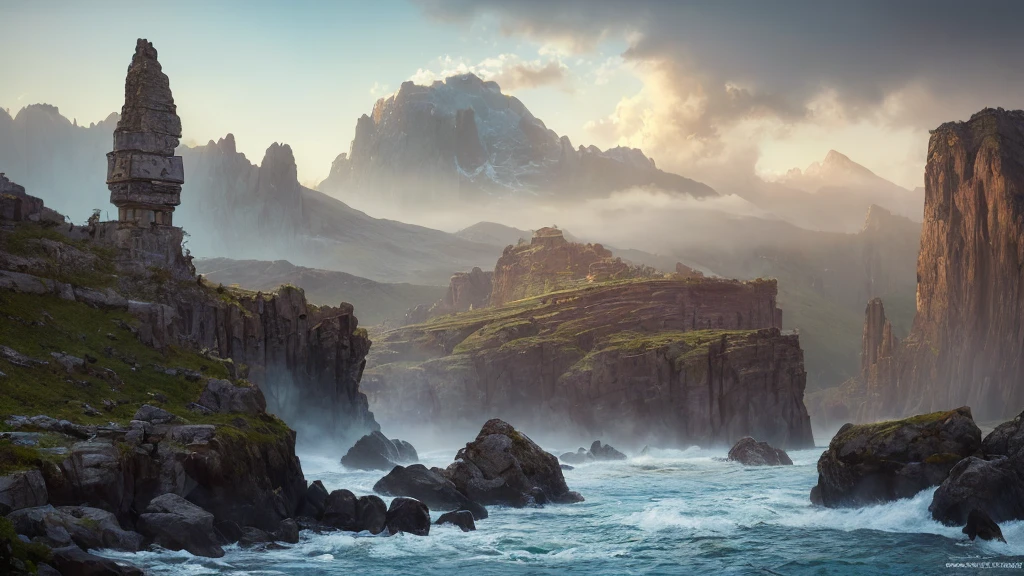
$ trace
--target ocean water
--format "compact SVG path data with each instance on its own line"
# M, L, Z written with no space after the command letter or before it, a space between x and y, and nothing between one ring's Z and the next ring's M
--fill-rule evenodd
M568 485L585 496L585 503L524 509L491 507L490 517L477 523L478 530L467 534L452 526L433 526L428 537L336 533L324 534L302 533L300 543L286 550L259 552L229 546L221 559L198 558L184 552L148 551L135 554L101 551L105 556L130 561L156 575L289 575L332 576L372 574L417 576L466 574L551 575L759 574L768 575L1022 573L1018 563L1024 561L1024 521L1001 526L1008 543L970 542L959 530L932 521L927 511L930 490L911 499L859 509L833 510L811 507L807 493L816 482L816 462L823 449L790 452L795 466L748 468L725 460L725 450L659 450L623 461L586 464L565 473ZM346 487L358 495L369 494L382 473L348 472L333 458L302 457L307 479L321 479L329 490ZM420 454L426 466L449 464L456 449ZM571 447L549 447L556 455ZM948 565L975 563L965 568ZM995 563L983 569L976 563Z

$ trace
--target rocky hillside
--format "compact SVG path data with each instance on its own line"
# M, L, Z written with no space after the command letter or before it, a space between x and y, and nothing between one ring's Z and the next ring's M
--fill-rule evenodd
M388 333L374 345L363 384L380 419L409 426L444 426L448 429L474 426L480 414L498 415L569 434L675 446L726 444L750 434L784 447L806 447L812 444L809 420L802 401L806 377L798 336L781 334L775 281L687 280L664 278L588 283L494 307L447 316Z
M926 171L925 223L921 235L921 248L917 268L917 311L910 334L894 352L896 367L891 376L869 388L865 413L873 418L970 405L980 420L1004 419L1015 415L1024 403L1024 390L1018 384L1024 374L1021 352L1024 336L1019 328L1024 320L1024 301L1019 297L1024 287L1024 171L1024 111L985 109L966 122L945 123L931 134Z
M318 305L329 305L344 301L352 304L359 314L360 321L363 325L372 326L383 323L394 324L401 322L408 309L421 303L440 299L446 293L443 287L399 283L393 284L381 283L342 272L296 266L285 260L267 261L214 258L194 260L196 271L213 285L240 286L252 290L272 292L282 285L291 285L302 289L310 303Z
M567 137L558 135L532 114L519 99L503 94L496 82L484 81L471 73L449 77L425 87L406 81L395 94L377 101L371 114L358 118L350 151L335 159L329 177L317 188L342 198L371 198L382 204L447 206L479 201L493 195L538 195L566 198L607 196L612 191L646 185L699 197L717 195L709 186L658 169L653 161L637 149L617 148L602 151L593 146L574 148Z

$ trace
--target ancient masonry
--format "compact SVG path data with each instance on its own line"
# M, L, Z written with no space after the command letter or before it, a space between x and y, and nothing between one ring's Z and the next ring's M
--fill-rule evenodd
M179 203L184 176L182 157L173 155L181 134L181 127L167 77L162 71L154 46L144 39L139 39L126 77L125 100L120 119L113 135L113 151L108 154L107 184L111 192L110 200L118 209L118 220L114 223L104 223L105 233L123 253L122 260L126 263L132 262L148 268L154 266L166 267L187 277L191 271L190 258L182 255L183 230L173 226L173 211Z

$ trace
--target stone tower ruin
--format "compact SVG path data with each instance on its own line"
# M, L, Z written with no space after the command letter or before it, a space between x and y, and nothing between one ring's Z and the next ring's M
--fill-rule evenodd
M113 135L113 149L108 155L107 185L110 191L110 200L118 209L116 221L102 224L100 236L112 242L119 250L121 263L143 271L155 267L169 269L178 277L189 277L194 273L190 257L182 253L183 229L173 226L173 212L179 204L184 176L182 157L173 155L181 136L181 121L177 114L168 79L158 62L156 49L146 39L139 39L127 72L124 103L121 116Z
M118 222L144 227L153 226L171 226L174 208L180 203L181 186L184 181L182 158L173 154L181 135L181 123L176 111L167 76L162 71L154 46L144 39L139 39L126 77L125 102L113 138L114 142L113 151L108 154L107 184L111 193L110 200L118 209Z

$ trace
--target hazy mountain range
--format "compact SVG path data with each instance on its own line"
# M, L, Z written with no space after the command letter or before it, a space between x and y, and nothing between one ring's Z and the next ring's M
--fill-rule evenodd
M835 151L805 170L794 170L775 182L758 182L736 195L722 196L705 185L660 170L640 150L576 148L547 128L518 99L502 94L497 84L462 75L428 87L407 83L393 95L377 102L372 116L360 117L350 153L340 156L320 191L299 185L291 147L273 143L258 164L237 151L233 135L195 147L179 147L187 175L176 220L190 234L187 245L198 257L225 257L244 262L209 261L199 266L218 281L259 289L284 281L307 287L314 299L362 301L364 322L398 318L422 292L426 304L438 296L423 286L445 286L452 272L493 268L504 247L530 235L528 230L560 223L585 241L605 243L624 259L670 271L678 261L710 274L743 278L777 276L786 328L800 328L812 387L833 385L855 372L864 303L880 295L898 331L912 318L922 193L896 186ZM64 118L54 106L32 104L12 116L0 110L0 170L76 222L84 221L94 209L109 210L104 165L117 115L86 127ZM478 224L455 233L368 215L339 200L334 194L389 207L424 205ZM385 288L371 283L408 283L409 289ZM487 211L488 199L503 203ZM383 300L368 303L374 292Z

